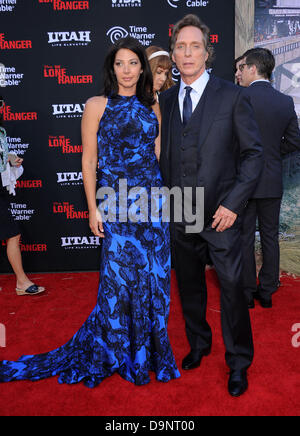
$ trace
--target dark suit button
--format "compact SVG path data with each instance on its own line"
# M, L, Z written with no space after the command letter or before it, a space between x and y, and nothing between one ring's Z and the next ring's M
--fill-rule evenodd
M185 151L185 147L182 146L181 149L183 151Z

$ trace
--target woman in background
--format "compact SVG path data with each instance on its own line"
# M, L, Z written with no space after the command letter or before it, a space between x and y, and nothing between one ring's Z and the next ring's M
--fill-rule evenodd
M4 240L7 241L7 253L8 259L16 276L16 290L17 294L22 296L27 295L31 296L39 294L45 291L45 288L39 287L29 280L23 269L21 252L20 247L20 238L21 236L19 227L14 220L10 210L10 204L8 191L3 187L1 174L0 175L0 240ZM10 161L8 153L8 147L6 139L6 132L2 125L3 121L2 113L0 111L0 174L6 171L8 164L18 168L22 165L23 159L16 157L13 163ZM4 101L2 97L0 97L0 110L4 108Z
M150 46L146 51L150 65L153 77L154 93L158 101L159 93L163 92L175 85L172 78L172 62L169 53L161 48L156 46Z

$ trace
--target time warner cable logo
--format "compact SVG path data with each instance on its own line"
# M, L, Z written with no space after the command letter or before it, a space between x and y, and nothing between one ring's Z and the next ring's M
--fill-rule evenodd
M122 38L126 38L128 35L138 40L143 46L148 47L151 45L156 36L156 33L150 33L147 26L142 26L130 25L128 30L120 26L116 26L111 28L106 34L114 45L118 40Z
M210 0L186 0L186 6L189 7L207 7L210 2ZM168 4L173 8L178 8L180 0L167 0Z
M112 7L114 8L119 7L117 8L124 7L142 7L142 0L112 0Z
M174 8L178 8L178 2L181 0L167 0L169 5Z
M0 0L0 12L13 12L14 9L17 4L17 0Z

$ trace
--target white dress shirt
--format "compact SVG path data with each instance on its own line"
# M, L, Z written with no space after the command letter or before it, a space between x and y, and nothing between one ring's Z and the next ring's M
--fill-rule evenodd
M186 94L186 90L184 89L188 86L189 86L193 89L191 92L191 96L193 107L193 113L196 108L210 79L210 77L207 71L205 71L201 76L200 78L196 80L193 84L189 85L185 84L183 80L181 78L181 82L179 94L179 104L181 116L182 121L183 119L183 107L184 101Z

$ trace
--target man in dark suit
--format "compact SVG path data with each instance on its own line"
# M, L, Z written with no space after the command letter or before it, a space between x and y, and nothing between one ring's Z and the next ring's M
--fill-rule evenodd
M212 344L212 331L206 319L207 301L207 290L205 274L206 264L213 262L221 284L221 306L223 334L226 347L226 361L231 370L228 387L231 396L241 396L248 388L247 371L253 360L254 351L251 325L247 302L243 291L242 278L241 218L248 199L254 191L263 165L263 158L258 129L250 103L243 93L243 88L209 75L205 69L211 55L211 47L209 43L209 29L194 15L188 15L174 27L172 42L172 56L181 74L181 83L161 95L162 133L161 168L165 183L169 188L176 187L204 187L205 191L204 229L196 234L186 233L185 223L171 223L173 255L186 325L187 336L191 347L191 352L183 361L183 369L190 370L200 366L202 358L210 353ZM194 203L195 208L200 206Z
M258 185L249 202L245 212L243 230L244 275L244 285L249 307L255 308L254 298L259 300L262 307L267 308L272 308L272 295L278 288L280 269L279 224L281 204L283 193L283 173L282 158L283 154L289 153L300 150L300 136L297 117L295 112L293 99L275 90L270 82L275 65L275 58L269 50L262 48L255 48L245 53L244 58L240 66L241 76L241 86L248 87L246 93L250 99L261 134L265 161L264 168ZM259 285L257 289L257 280L255 254L255 239L257 219L258 219L262 246L263 264L259 276Z

